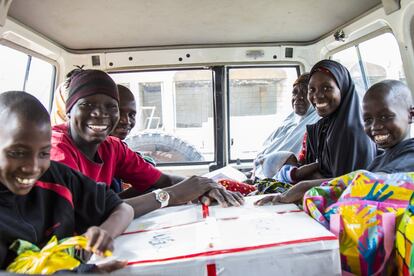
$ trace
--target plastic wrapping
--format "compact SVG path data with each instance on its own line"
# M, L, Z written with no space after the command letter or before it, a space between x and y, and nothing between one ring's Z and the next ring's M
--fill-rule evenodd
M397 228L396 237L396 261L398 269L398 274L406 276L410 275L414 275L414 248L413 244L414 240L414 197L411 197L410 203L403 216Z
M10 246L15 250L18 256L16 258L6 269L8 272L30 274L52 274L59 270L71 270L80 265L80 262L69 253L76 247L85 248L87 244L87 239L83 236L77 236L58 241L55 235L51 239L41 250L36 246L26 241L18 240ZM112 252L106 251L104 255L110 256Z
M401 225L400 221L414 192L414 173L399 173L386 175L373 173L361 170L336 178L320 187L313 188L304 196L304 208L309 214L326 227L337 233L340 238L340 246L342 269L357 275L375 275L381 273L385 274L394 269L394 262L390 260L393 249L393 244L396 236L395 224L399 230L397 234L397 245L401 250L397 263L402 267L404 258L407 272L410 264L407 258L405 247L410 248L410 237L406 230L410 228L409 215L406 211L406 225Z

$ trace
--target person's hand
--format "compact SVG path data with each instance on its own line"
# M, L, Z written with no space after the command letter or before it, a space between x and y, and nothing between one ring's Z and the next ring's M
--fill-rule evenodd
M234 206L238 207L244 204L244 199L243 195L239 192L234 192L225 190L223 187L219 187L211 190L208 193L201 197L200 201L204 204L206 205L210 205L214 200L218 202L222 207Z
M219 187L219 184L208 178L199 176L192 176L174 185L164 189L166 191L170 194L170 204L173 205L183 204L193 200L195 200L212 189Z
M91 226L93 227L88 228L84 235L87 239L88 241L86 246L86 250L89 251L93 252L95 254L100 256L104 256L104 255L107 250L112 252L114 248L113 245L113 238L109 235L107 231L96 226Z
M283 196L281 195L283 194L278 193L278 194L267 196L255 202L254 204L260 206L270 203L273 204L273 205L282 203L281 201Z
M269 203L275 204L280 203L294 203L303 199L303 197L308 190L313 187L316 186L320 185L321 181L319 180L309 180L305 181L302 181L296 184L291 188L282 194L278 194L270 196L265 197L260 200L256 201L255 204L260 206Z
M92 269L91 273L99 273L101 274L110 273L112 272L123 268L126 267L126 266L128 262L126 261L113 260L102 264L96 265L96 267Z
M221 205L226 206L232 205L239 206L244 202L243 197L238 193L234 193L226 191L223 187L211 179L205 177L197 176L192 176L172 186L164 189L171 195L170 204L173 205L183 204L188 202L199 198L204 195L205 197L204 199L205 203L211 203L212 200L217 200Z

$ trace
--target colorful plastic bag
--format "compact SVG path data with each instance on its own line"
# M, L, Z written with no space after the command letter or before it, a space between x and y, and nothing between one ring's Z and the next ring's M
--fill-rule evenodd
M73 257L74 248L77 247L85 249L87 242L86 236L77 236L58 241L55 235L51 239L41 250L36 246L26 241L20 240L15 241L11 246L11 249L15 250L18 256L16 258L6 269L8 272L30 274L52 274L59 270L72 270L81 264L76 258ZM109 255L112 253L108 251L104 254Z
M327 228L329 228L329 219L325 215L325 210L331 205L337 202L342 194L348 186L350 184L351 184L356 175L360 174L360 171L356 171L336 178L328 182L323 183L321 186L312 188L306 193L304 197L303 204L304 211L308 213L312 217Z
M411 197L410 204L406 210L397 228L396 237L396 260L398 271L398 275L402 275L406 276L410 275L414 275L414 249L413 245L414 239L414 197Z
M392 251L389 247L389 241L395 239L395 228L389 225L398 225L414 191L414 173L402 173L387 175L379 175L365 171L358 171L347 175L337 178L321 187L311 189L304 198L304 209L314 218L338 234L340 238L340 246L342 266L344 270L359 275L372 275L378 273L384 273L393 267L384 265L387 261ZM331 228L338 228L338 220L342 226L342 232ZM389 222L389 217L393 217L393 222ZM387 218L385 222L383 217Z
M408 205L411 196L414 190L414 173L399 173L387 175L381 175L361 170L341 176L323 184L319 187L312 188L305 194L303 204L304 210L316 220L329 229L329 216L333 213L335 213L334 206L337 202L364 200L379 202L386 202L399 210L396 218L401 218L403 211Z
M353 202L349 204L342 205L337 208L337 214L333 214L330 219L330 230L340 239L340 247L342 270L358 275L379 275L387 271L387 263L391 256L394 246L396 213L392 212L384 212L380 210L384 208L381 203L367 203L362 201L360 202Z

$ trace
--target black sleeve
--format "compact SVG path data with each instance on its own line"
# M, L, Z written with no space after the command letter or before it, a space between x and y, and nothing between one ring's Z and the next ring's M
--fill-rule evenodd
M309 164L316 162L316 157L314 148L311 142L308 134L306 141L306 149L305 164L302 165Z
M0 240L0 268L1 270L5 270L8 264L7 260L8 250L7 246L2 242Z
M66 168L66 174L69 181L67 185L72 191L75 219L76 230L78 234L81 234L87 230L90 226L97 226L103 223L116 207L122 203L122 201L105 183L98 183L87 177L81 173L67 167Z
M80 265L72 270L60 270L55 272L54 275L62 275L73 274L77 273L78 274L93 273L93 269L97 268L96 267L96 265L92 264L80 264Z
M412 148L407 148L397 152L388 160L382 160L382 166L380 166L373 171L378 172L388 173L389 174L394 173L413 172L414 170L414 149Z

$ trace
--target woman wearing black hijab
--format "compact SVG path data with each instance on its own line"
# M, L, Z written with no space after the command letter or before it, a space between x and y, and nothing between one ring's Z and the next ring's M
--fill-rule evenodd
M300 182L283 194L266 197L256 203L260 205L269 202L293 202L301 199L307 190L335 177L360 169L366 169L376 155L376 149L375 145L364 132L362 121L361 110L357 93L349 72L344 66L337 62L330 60L323 60L314 65L310 73L310 79L308 87L308 99L322 118L315 124L307 126L307 150L306 163L318 162L322 179L310 180Z

